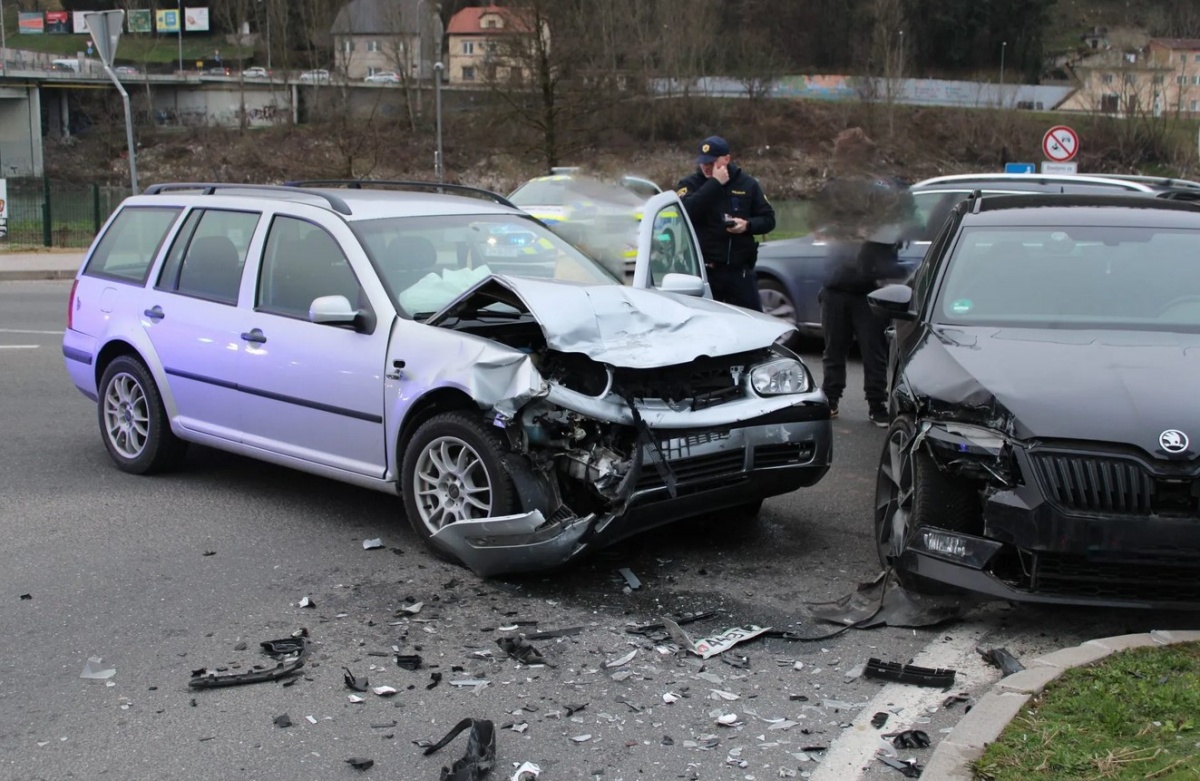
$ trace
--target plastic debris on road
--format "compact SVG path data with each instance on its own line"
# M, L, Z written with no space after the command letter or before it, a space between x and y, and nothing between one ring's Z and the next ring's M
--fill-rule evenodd
M116 675L116 668L104 668L102 665L103 661L101 657L95 656L89 657L86 662L80 677L85 679L106 680Z
M539 766L531 762L526 761L520 764L509 781L533 781L540 775L541 769Z
M380 538L376 538L372 539L364 540L362 544L364 549L367 550L383 548L384 546Z
M995 648L985 649L977 646L977 652L991 665L1001 670L1005 677L1024 670L1024 666L1005 648Z
M475 781L486 777L490 772L495 762L496 748L494 724L488 720L465 718L447 733L440 741L425 748L423 753L427 756L437 751L452 741L463 731L470 728L467 748L462 758L456 761L451 768L442 767L440 781Z
M364 771L370 768L374 765L374 760L370 759L353 757L344 761L359 771Z

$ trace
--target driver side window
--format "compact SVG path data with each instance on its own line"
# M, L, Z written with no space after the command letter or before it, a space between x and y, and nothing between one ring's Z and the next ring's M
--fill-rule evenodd
M654 287L661 287L667 273L676 273L702 277L699 259L696 254L682 209L676 204L669 204L658 211L654 216L650 261L651 282Z
M297 218L277 216L273 221L267 238L259 282L257 309L307 320L313 299L330 295L343 295L353 308L360 305L360 289L354 273L336 240L321 227Z

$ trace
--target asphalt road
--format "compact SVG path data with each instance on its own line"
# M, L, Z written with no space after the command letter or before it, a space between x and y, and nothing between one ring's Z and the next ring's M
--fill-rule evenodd
M0 778L327 779L363 777L345 759L374 759L364 777L433 779L465 751L465 736L428 758L413 741L438 739L466 716L528 727L498 731L496 778L511 778L515 762L535 762L546 779L769 779L791 770L814 779L900 778L872 758L883 734L916 725L936 742L955 722L964 705L941 706L948 692L872 681L852 674L868 658L957 668L956 691L978 694L1000 676L977 655L975 646L1000 646L1025 659L1095 637L1196 625L1190 615L984 605L935 628L853 630L818 643L759 637L710 660L668 650L659 636L628 633L628 626L690 612L719 611L715 617L686 626L696 637L748 623L816 637L837 627L805 619L803 605L842 597L878 573L870 528L875 464L884 433L867 422L865 403L848 391L836 426L835 467L819 486L767 502L761 529L748 535L681 524L620 545L562 573L488 582L428 554L404 523L398 499L196 447L178 474L151 478L128 476L113 469L99 437L94 405L77 392L65 374L59 346L70 282L0 282L0 605ZM258 645L306 627L316 647L300 680L195 691L188 686L193 669L219 667L235 672L271 662ZM495 643L518 620L524 633L578 627L577 634L531 641L550 664L526 668L507 658ZM398 692L351 703L342 668ZM79 677L93 655L116 673L106 681ZM392 661L393 646L422 657L420 670L403 670ZM643 584L628 592L617 570L629 567ZM882 730L867 723L878 710L890 713ZM362 541L380 537L385 547L366 551ZM850 389L861 387L861 372L852 367ZM900 754L927 758L931 748ZM286 713L292 727L274 725ZM734 727L717 723L734 713Z

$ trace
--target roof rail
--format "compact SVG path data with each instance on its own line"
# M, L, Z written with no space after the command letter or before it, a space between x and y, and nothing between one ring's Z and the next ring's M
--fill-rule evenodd
M170 192L193 191L198 190L207 195L214 194L217 190L226 189L261 190L290 194L301 192L324 200L329 203L330 207L341 214L351 215L352 211L343 199L336 196L311 190L304 190L300 188L276 185L223 183L205 183L177 182L151 185L144 190L143 194L152 195Z
M1100 174L1065 174L1019 173L1009 174L997 172L989 172L980 174L957 174L938 176L922 180L913 185L923 187L950 184L957 182L1019 182L1026 181L1047 184L1072 183L1118 186L1122 189L1129 191L1154 192L1154 188L1144 182L1123 178L1115 178Z
M345 187L353 189L373 188L382 189L389 187L408 189L416 191L429 191L443 193L468 195L494 201L507 207L516 209L517 207L505 197L489 190L464 185L404 180L342 179L300 180L284 182L285 187Z

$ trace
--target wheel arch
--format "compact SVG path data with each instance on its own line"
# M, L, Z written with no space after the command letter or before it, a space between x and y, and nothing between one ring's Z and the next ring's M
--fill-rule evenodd
M410 405L398 430L395 462L397 475L403 460L403 455L408 444L419 427L427 420L437 414L452 411L480 411L479 405L465 392L459 389L450 387L442 387L430 391ZM396 482L399 490L400 481Z

